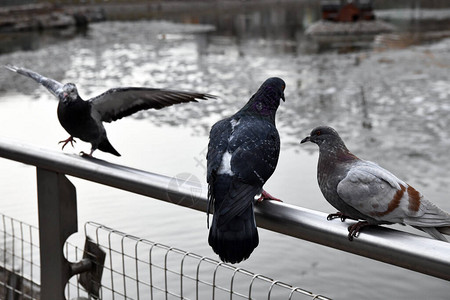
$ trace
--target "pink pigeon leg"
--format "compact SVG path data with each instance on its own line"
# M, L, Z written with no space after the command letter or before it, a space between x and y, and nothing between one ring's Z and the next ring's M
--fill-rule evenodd
M62 151L66 145L70 142L71 146L74 147L73 143L76 143L76 140L74 140L73 136L71 136L65 140L59 141L58 144L63 143L64 143L62 147Z
M264 190L263 189L261 195L257 200L258 202L262 202L264 200L273 200L281 202L283 202L282 200L275 197L271 195L267 192Z

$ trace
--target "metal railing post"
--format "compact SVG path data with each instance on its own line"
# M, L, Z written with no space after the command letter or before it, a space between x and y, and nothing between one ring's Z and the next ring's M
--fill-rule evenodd
M65 286L70 278L71 274L70 264L64 256L63 247L66 240L69 236L77 231L77 216L76 189L70 181L63 174L46 170L47 169L37 168L38 213L39 213L41 276L41 299L65 299L64 292Z

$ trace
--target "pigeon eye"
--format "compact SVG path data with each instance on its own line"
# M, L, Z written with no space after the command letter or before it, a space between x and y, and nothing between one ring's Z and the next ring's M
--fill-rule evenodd
M321 131L317 131L316 134L318 136L320 136L321 135Z

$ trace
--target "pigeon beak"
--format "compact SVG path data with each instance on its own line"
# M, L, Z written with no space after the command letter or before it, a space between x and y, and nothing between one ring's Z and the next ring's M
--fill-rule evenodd
M284 103L285 101L284 91L281 95L281 99L282 99Z
M303 143L310 141L310 136L305 137L303 140L302 139L300 143L302 144Z

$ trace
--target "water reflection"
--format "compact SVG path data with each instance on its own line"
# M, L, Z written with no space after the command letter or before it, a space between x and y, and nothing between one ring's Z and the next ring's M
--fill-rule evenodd
M87 30L86 28L69 28L65 29L56 30L36 31L12 32L0 32L0 54L16 51L31 51L69 40L77 36L82 36L86 34Z
M364 143L355 143L354 151L364 155L368 145L376 145L379 150L391 150L394 160L406 156L407 166L414 165L406 174L420 166L417 153L437 152L441 155L423 155L423 167L441 160L449 146L450 134L445 128L450 127L449 112L448 60L438 48L448 49L448 42L442 42L431 48L425 46L393 52L362 52L343 54L332 53L318 54L297 54L289 51L289 36L279 36L282 30L274 25L285 19L287 12L283 10L274 10L253 15L243 14L234 19L236 32L224 36L212 25L192 25L150 21L128 22L111 22L92 24L85 37L79 37L31 52L17 52L0 57L0 63L19 63L61 81L77 83L81 95L86 98L116 86L137 86L168 87L206 92L221 96L219 100L156 111L152 110L137 114L135 118L144 118L157 125L189 126L200 135L207 135L211 121L230 115L240 107L266 78L276 76L284 78L288 87L286 91L287 103L280 109L278 122L285 132L285 147L297 147L297 140L319 123L329 123L340 129L345 138ZM10 91L15 89L38 98L51 98L51 94L43 93L32 81L1 72L0 90ZM395 139L385 139L386 132L396 132ZM363 127L369 120L373 130ZM294 30L286 35L299 35Z

